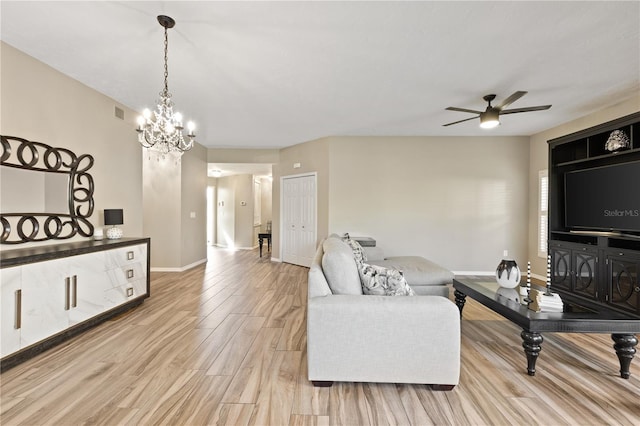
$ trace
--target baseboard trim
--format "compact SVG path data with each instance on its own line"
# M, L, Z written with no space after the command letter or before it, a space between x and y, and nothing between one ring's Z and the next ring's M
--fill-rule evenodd
M151 267L150 270L152 272L183 272L190 269L207 262L206 258L197 261L185 266L178 268Z
M451 271L456 275L466 275L487 276L495 276L495 271ZM531 277L546 283L546 277L536 274L532 274ZM521 271L521 280L526 280L526 271Z
M271 261L274 262L282 263L282 260L278 258L271 257Z
M227 246L219 245L215 245L215 247L223 249L234 250L253 250L258 248L258 245L257 245L253 247L237 247L231 248Z
M493 276L495 275L495 271L451 271L456 275L469 275L488 276Z
M537 279L546 283L546 278L547 277L536 274L531 273L532 278L533 278ZM525 274L523 276L526 280L526 271Z

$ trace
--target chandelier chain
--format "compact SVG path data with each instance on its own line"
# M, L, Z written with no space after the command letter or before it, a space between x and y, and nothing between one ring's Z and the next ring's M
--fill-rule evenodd
M160 153L163 159L166 154L175 153L179 157L182 153L191 149L195 142L195 125L191 122L187 122L188 132L185 139L183 132L183 119L181 114L173 110L174 106L168 88L168 28L172 28L175 24L174 20L168 16L160 15L157 20L164 28L164 87L160 94L160 99L156 106L156 110L152 112L148 109L143 110L143 115L138 118L138 141L143 147Z
M167 95L168 93L168 31L166 27L165 26L164 33L164 94Z

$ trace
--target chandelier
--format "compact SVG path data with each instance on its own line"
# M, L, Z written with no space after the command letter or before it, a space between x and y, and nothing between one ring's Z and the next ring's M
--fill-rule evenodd
M156 18L164 30L164 87L160 93L160 98L157 102L156 110L152 113L149 109L145 109L142 115L137 118L138 125L137 129L139 142L144 147L159 152L163 156L170 153L176 153L180 155L193 147L195 140L195 126L193 122L188 122L187 126L188 132L186 141L183 135L183 119L181 113L172 111L174 104L171 99L172 96L168 89L168 40L167 29L175 27L175 20L168 16L160 15Z

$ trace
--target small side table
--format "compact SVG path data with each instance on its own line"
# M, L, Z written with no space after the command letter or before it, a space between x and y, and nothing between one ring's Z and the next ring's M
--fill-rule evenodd
M271 249L271 240L272 234L270 233L259 233L258 236L259 247L260 257L262 257L262 253L263 241L265 238L267 241L268 249L270 253Z
M376 247L376 240L370 237L350 237L351 239L356 241L363 247Z

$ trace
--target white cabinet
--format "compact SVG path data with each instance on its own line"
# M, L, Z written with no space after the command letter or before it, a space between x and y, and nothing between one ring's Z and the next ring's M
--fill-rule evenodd
M69 327L68 315L66 307L69 303L70 283L68 279L68 259L57 259L49 261L21 266L22 310L21 347L25 347L63 330Z
M51 253L40 262L30 258L29 263L0 269L2 287L0 305L2 309L0 317L1 339L0 353L5 365L5 357L49 339L63 331L88 328L90 320L131 302L148 296L148 238L141 243L110 248L114 243L93 244L90 248L98 248L88 253L67 255L52 259ZM4 262L6 253L2 253Z
M106 270L105 263L105 251L102 251L31 264L22 266L22 327L21 346L25 347L95 316L105 310L105 292L113 287Z
M107 255L107 263L109 268L107 272L112 285L104 294L105 303L107 307L115 307L130 300L145 295L147 291L147 260L146 245L141 244L111 251Z
M20 349L21 323L21 311L20 307L21 303L21 267L14 267L12 268L0 269L0 281L1 285L0 298L0 304L1 308L0 315L0 352L1 356L14 352Z

